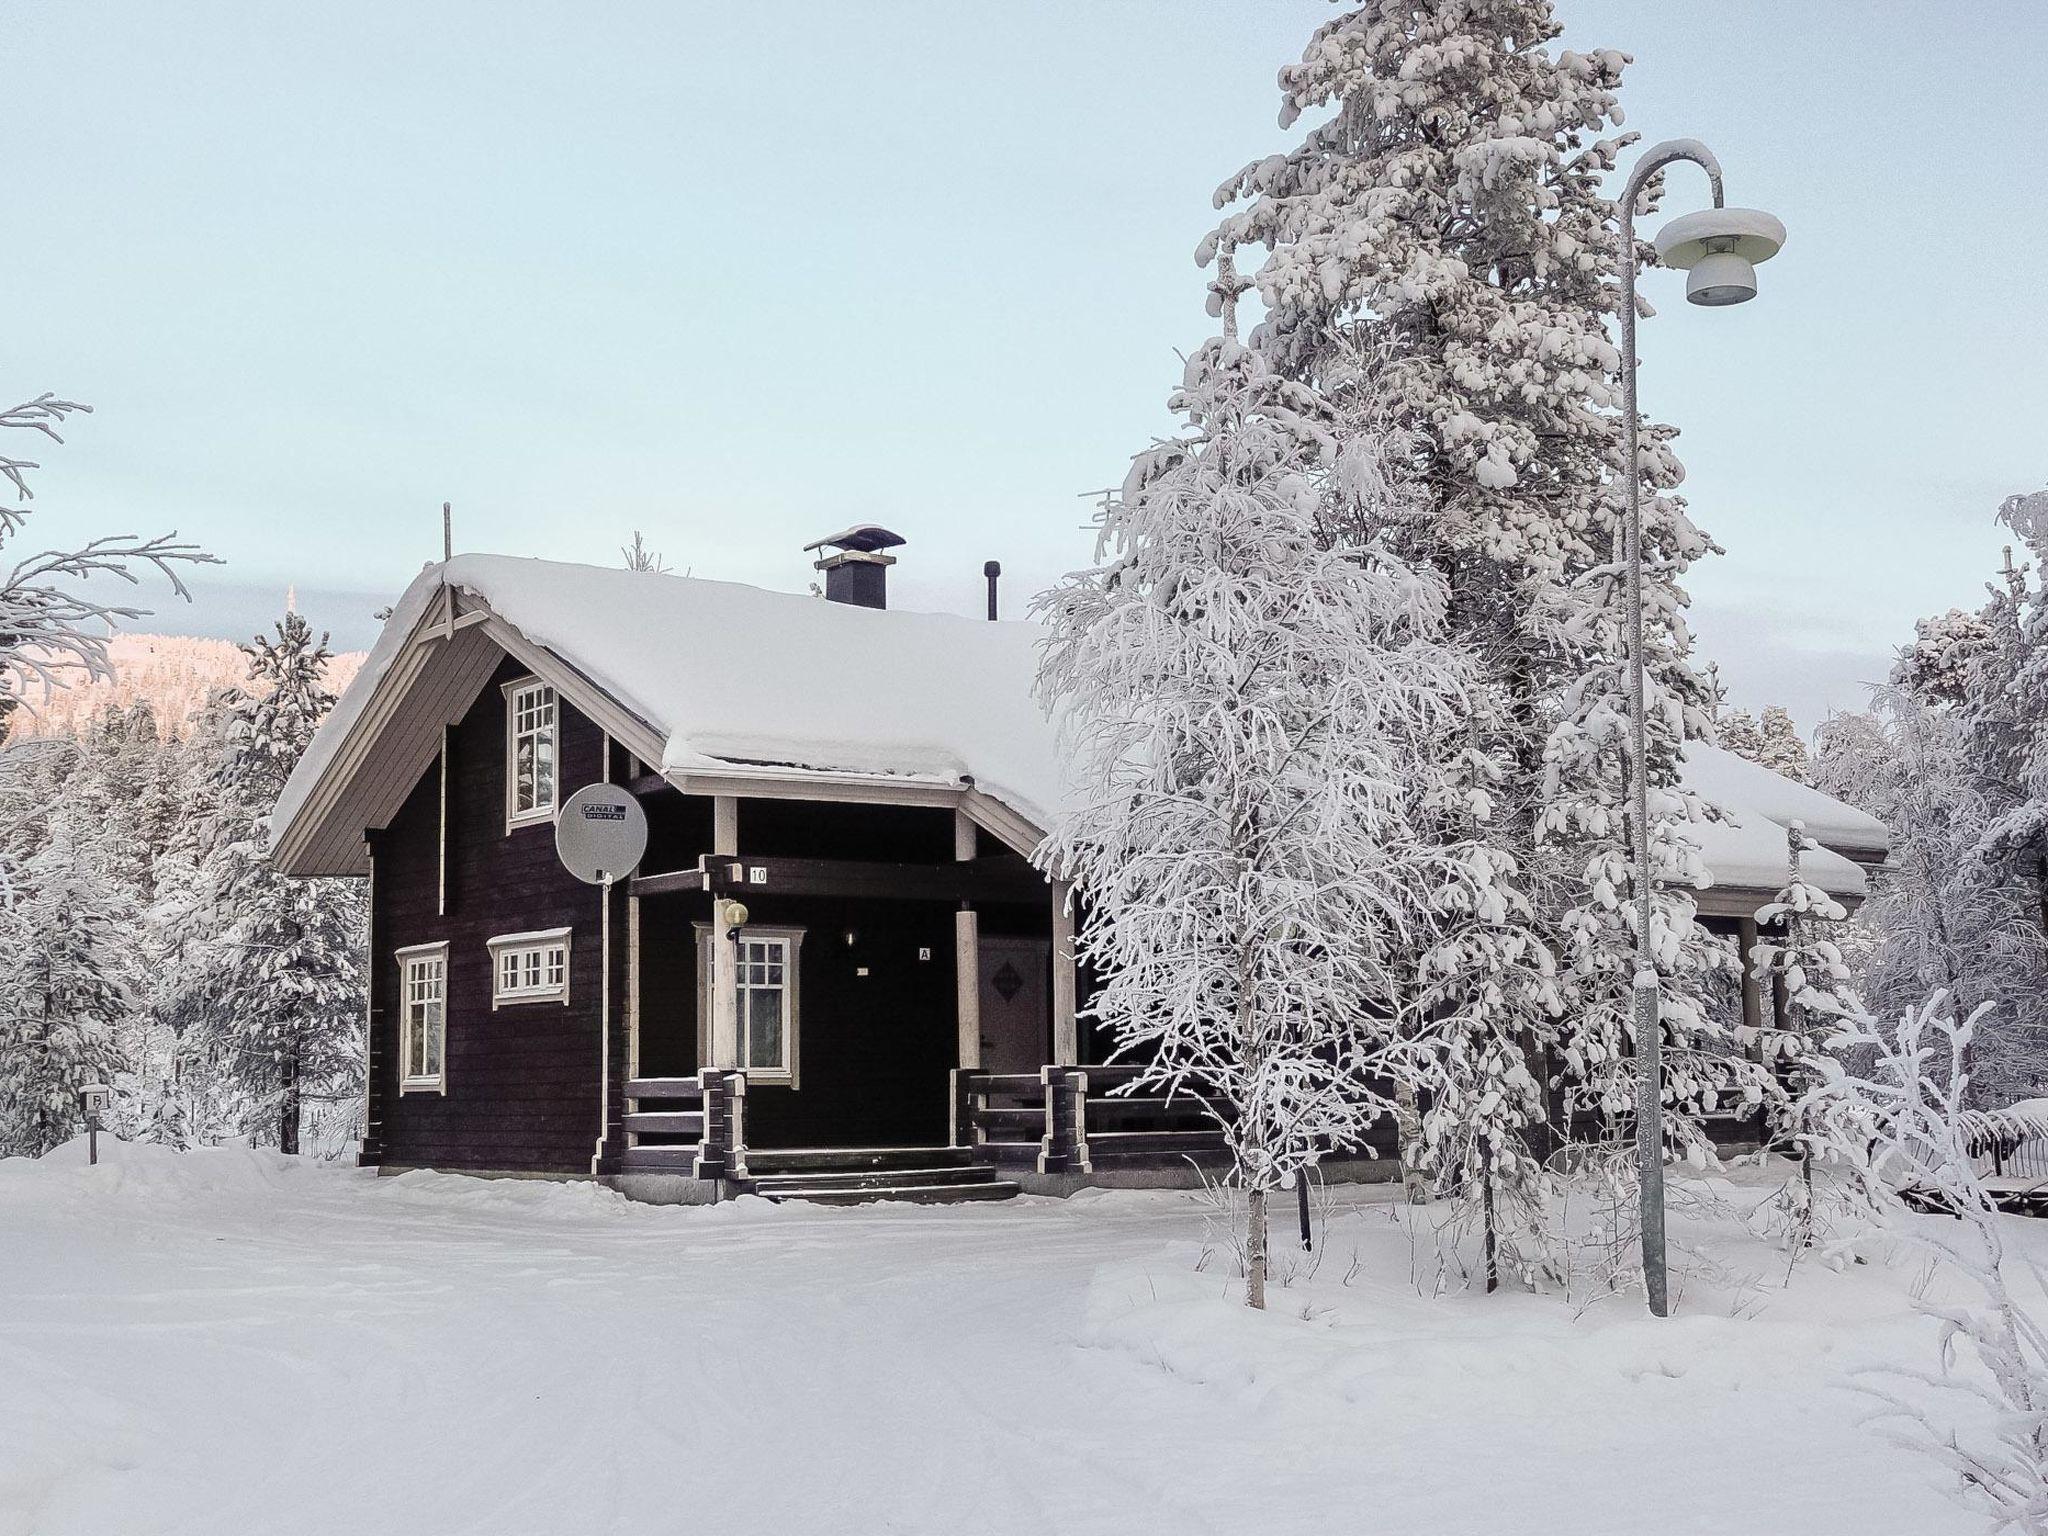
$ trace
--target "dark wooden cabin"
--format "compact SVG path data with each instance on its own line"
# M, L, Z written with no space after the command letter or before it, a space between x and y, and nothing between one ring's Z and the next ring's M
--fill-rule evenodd
M289 874L367 877L373 890L365 1165L603 1178L647 1199L706 1199L737 1190L815 1198L982 1198L1096 1182L1179 1182L1221 1157L1220 1137L1183 1106L1113 1094L1128 1078L1082 1024L1069 892L1028 865L1060 792L1057 757L1030 695L1036 628L885 609L891 534L859 528L824 542L825 600L664 575L473 555L428 569L412 586L278 805L272 856ZM578 881L556 856L555 813L572 791L599 782L628 789L646 812L648 847L635 876L604 889ZM1737 925L1762 897L1739 886L1710 893L1712 921ZM1840 858L1809 871L1853 898L1862 874ZM737 930L720 916L731 899L747 908ZM1765 1005L1749 987L1739 1003L1746 1017Z

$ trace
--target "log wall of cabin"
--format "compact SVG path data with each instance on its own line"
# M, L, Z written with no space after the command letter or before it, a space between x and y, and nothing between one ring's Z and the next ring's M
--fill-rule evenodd
M606 1089L600 1055L603 929L600 892L569 875L556 858L551 822L505 828L505 682L528 674L508 659L448 733L448 827L445 914L441 909L441 770L431 764L389 826L373 832L372 1111L379 1133L377 1156L384 1164L473 1170L589 1173ZM398 949L447 941L446 1092L400 1091ZM569 1001L493 1006L492 936L559 927L571 928ZM558 774L560 796L605 776L602 731L561 703ZM613 997L624 984L625 897L613 894ZM610 1112L617 1119L623 1045L613 1053Z
M442 763L430 764L388 827L370 832L374 861L369 1162L466 1170L587 1174L602 1127L602 1172L617 1167L628 1076L691 1075L699 1065L697 927L712 915L708 894L642 898L638 918L637 1039L623 1026L632 992L630 901L622 888L612 895L609 999L618 1028L603 1034L605 928L600 894L560 868L548 822L505 829L505 684L527 673L507 659L447 734L447 837L442 849ZM757 924L801 927L798 1087L754 1084L748 1100L748 1141L757 1146L940 1144L947 1138L948 1077L957 1055L954 906L947 902L780 896L766 891L747 898ZM939 863L953 856L953 814L945 809L744 798L739 809L740 853L890 862ZM446 1092L400 1091L398 950L447 942ZM571 929L570 1000L492 1007L492 936L559 927ZM643 873L692 868L713 846L713 802L664 789L643 797L651 829ZM633 767L616 746L607 765L602 731L560 701L558 796L602 778L625 782ZM1049 904L987 904L982 927L989 934L1050 935Z

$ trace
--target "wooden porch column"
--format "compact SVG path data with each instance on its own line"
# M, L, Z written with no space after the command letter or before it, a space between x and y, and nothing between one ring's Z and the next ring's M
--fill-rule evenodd
M737 1007L737 956L718 914L724 899L714 897L712 919L712 1000L710 1042L711 1066L737 1069L739 1062ZM738 854L738 797L721 795L714 798L713 853L732 857Z
M1071 882L1055 881L1052 885L1052 996L1054 1065L1069 1066L1078 1065L1077 976Z
M979 1070L982 1064L979 977L979 938L978 913L964 900L956 914L956 1004L958 1068L969 1071ZM977 856L977 831L974 823L963 811L954 811L954 860L971 861Z
M641 932L641 897L629 895L627 899L627 1076L629 1081L640 1077Z
M1762 998L1751 953L1759 940L1759 928L1753 916L1744 916L1737 920L1742 982L1742 1022L1745 1030L1751 1032L1757 1054L1761 1058L1761 1032L1763 1021Z

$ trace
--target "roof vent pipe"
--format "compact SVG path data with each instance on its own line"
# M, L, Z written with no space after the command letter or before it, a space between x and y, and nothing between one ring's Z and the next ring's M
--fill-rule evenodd
M992 622L998 620L998 585L1002 570L1001 563L992 559L984 563L983 572L987 585L986 605L987 611L987 619Z
M904 538L875 524L857 525L805 546L806 551L832 550L815 561L813 567L825 575L825 597L831 601L876 609L886 609L886 572L896 559L882 551L905 544Z

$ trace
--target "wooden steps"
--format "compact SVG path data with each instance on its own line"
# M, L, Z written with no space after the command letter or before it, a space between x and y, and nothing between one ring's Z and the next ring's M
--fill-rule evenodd
M993 1166L975 1159L967 1148L854 1148L749 1150L745 1177L731 1180L734 1190L777 1201L799 1200L827 1204L851 1204L886 1200L919 1203L944 1203L1009 1199L1021 1191L1016 1183L999 1179Z
M996 1201L1013 1198L1022 1191L1014 1182L994 1180L992 1169L988 1181L968 1184L920 1185L891 1185L859 1189L795 1189L772 1193L763 1192L764 1197L777 1201L796 1200L825 1205L847 1205L885 1201L922 1204L945 1204Z
M695 1142L668 1146L637 1146L626 1149L621 1156L620 1170L627 1173L651 1172L693 1174L699 1157L699 1145Z
M670 1135L682 1137L693 1143L701 1139L703 1131L703 1116L701 1111L634 1111L624 1114L623 1124L626 1131L641 1135Z

